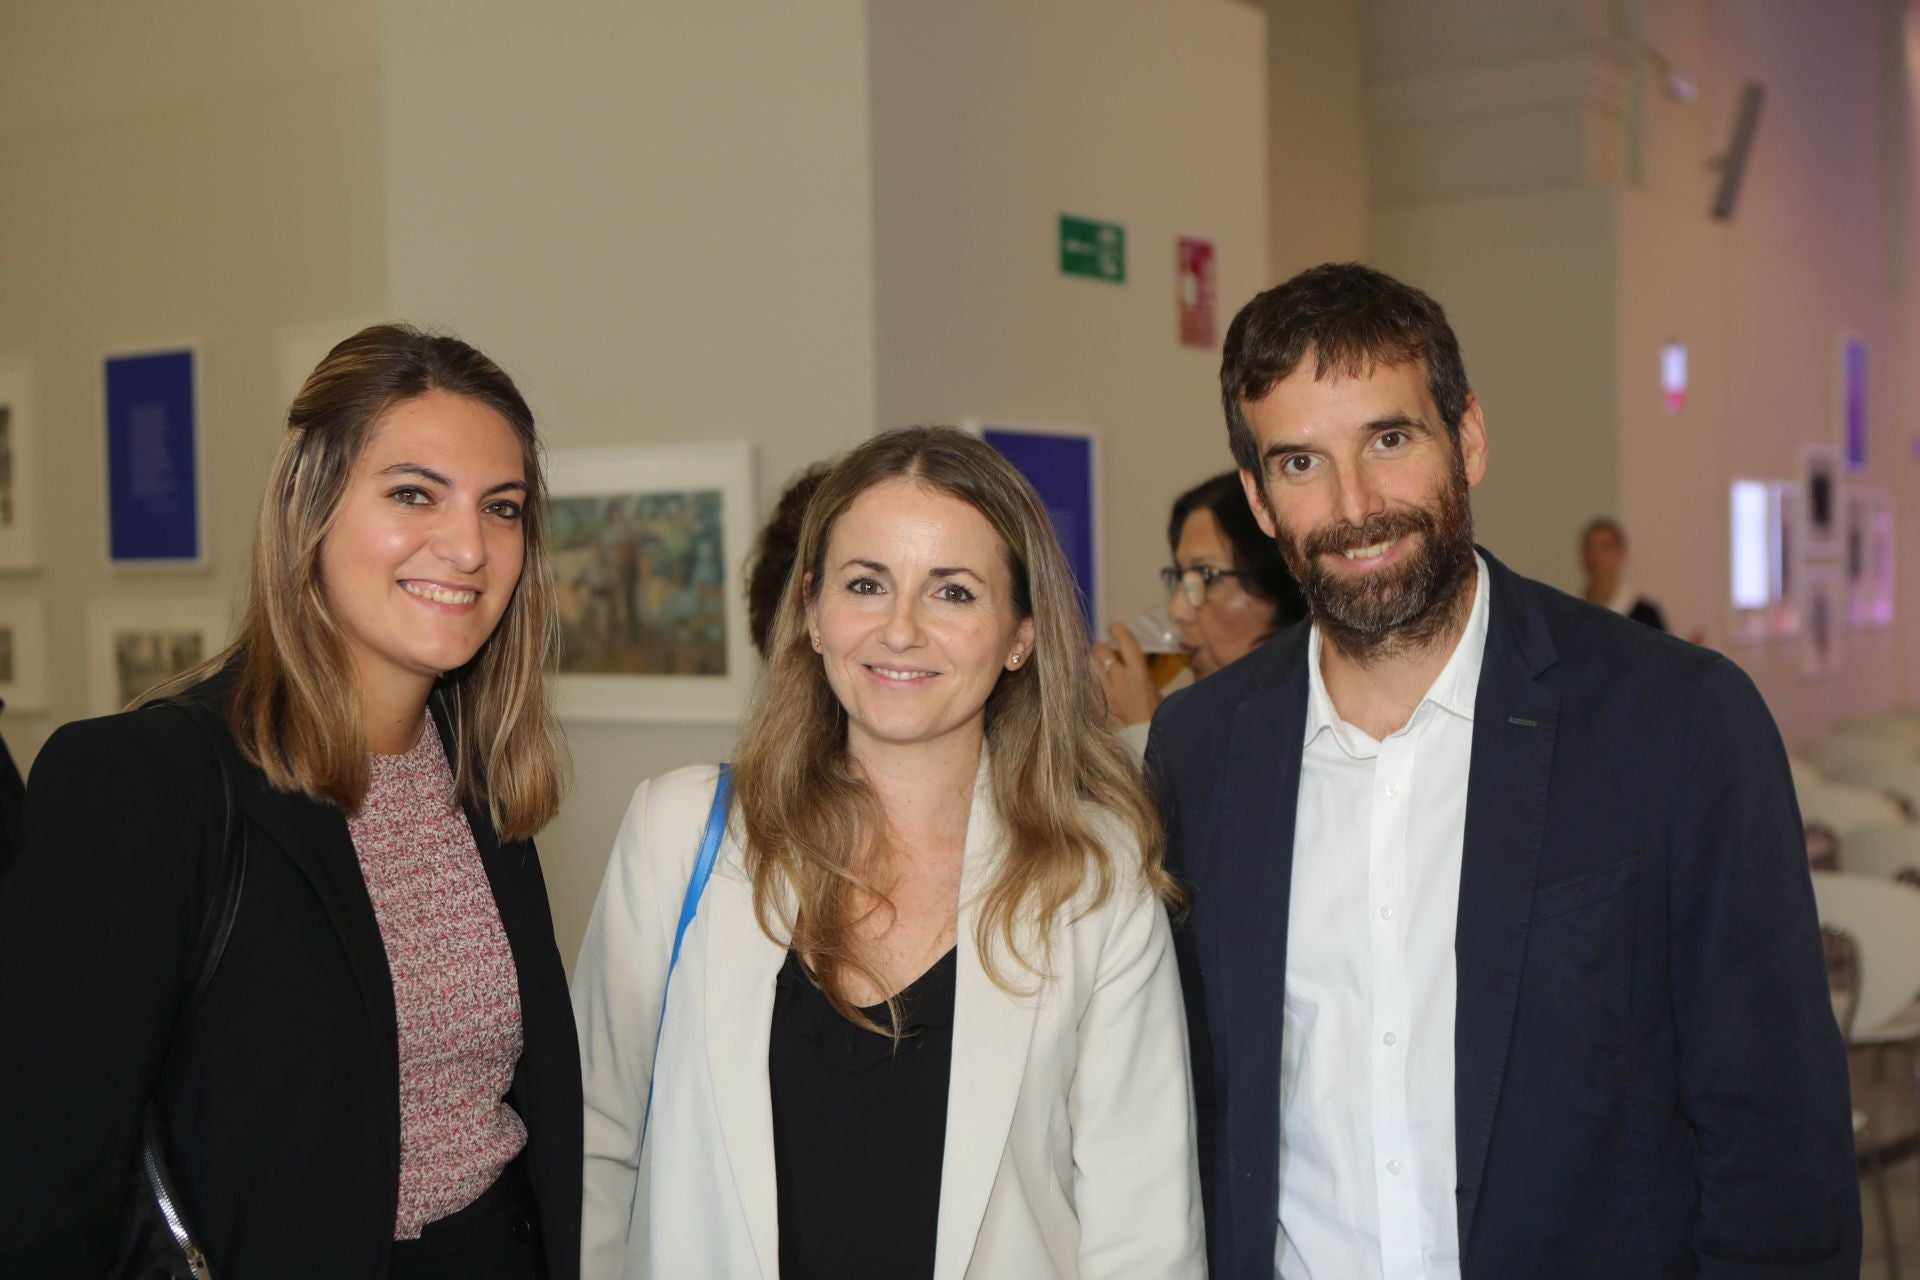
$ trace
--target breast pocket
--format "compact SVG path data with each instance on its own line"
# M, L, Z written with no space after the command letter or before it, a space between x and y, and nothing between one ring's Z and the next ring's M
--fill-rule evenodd
M1570 914L1610 900L1632 889L1639 881L1639 857L1635 854L1599 870L1536 889L1532 917L1535 923Z

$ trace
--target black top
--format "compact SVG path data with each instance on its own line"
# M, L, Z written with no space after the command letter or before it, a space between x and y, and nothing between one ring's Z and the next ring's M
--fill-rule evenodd
M892 1038L856 1026L837 1014L791 951L778 977L769 1060L779 1209L780 1271L783 1280L910 1280L933 1275L952 1045L956 952L951 949L900 995L903 1026L908 1033L896 1052ZM884 1003L862 1011L881 1026L889 1025L887 1007Z

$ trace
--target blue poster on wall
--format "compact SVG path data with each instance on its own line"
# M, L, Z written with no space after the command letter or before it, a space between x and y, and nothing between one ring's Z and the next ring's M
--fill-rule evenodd
M184 349L106 357L104 363L108 493L109 553L111 561L168 562L192 566L201 562L194 355Z
M1041 433L991 426L981 428L982 438L1009 459L1034 487L1049 514L1066 559L1078 585L1081 610L1091 636L1095 627L1095 485L1092 438L1081 435Z

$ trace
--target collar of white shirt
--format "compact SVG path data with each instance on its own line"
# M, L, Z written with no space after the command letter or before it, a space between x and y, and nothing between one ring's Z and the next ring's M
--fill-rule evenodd
M1466 623L1450 657L1401 731L1405 733L1428 714L1427 708L1432 705L1471 723L1488 632L1490 584L1486 561L1476 552L1475 597ZM1331 732L1344 751L1355 758L1377 755L1378 743L1368 735L1340 718L1326 689L1321 670L1322 632L1316 622L1310 629L1308 659L1310 688L1304 741L1309 744L1323 731Z

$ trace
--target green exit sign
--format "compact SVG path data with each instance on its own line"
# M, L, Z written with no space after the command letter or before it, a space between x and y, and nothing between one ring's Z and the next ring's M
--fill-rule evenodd
M1060 271L1064 274L1120 283L1125 281L1125 228L1119 224L1062 214L1059 218L1059 241Z

